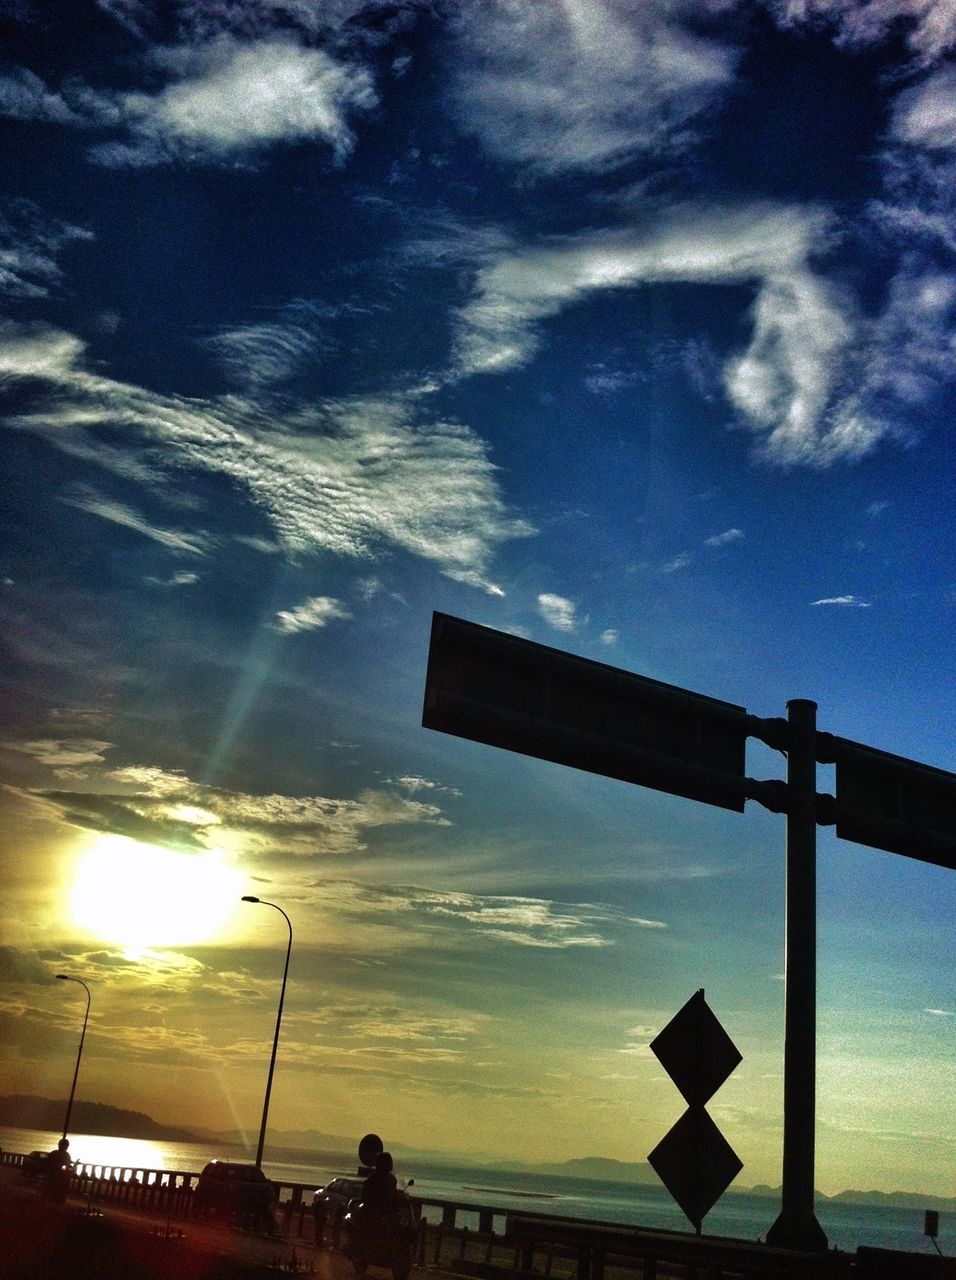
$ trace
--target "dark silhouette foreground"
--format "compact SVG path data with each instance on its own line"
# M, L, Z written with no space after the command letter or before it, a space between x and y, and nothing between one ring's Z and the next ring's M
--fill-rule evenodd
M105 1217L86 1217L75 1206L63 1206L32 1196L25 1196L6 1188L0 1188L0 1256L4 1280L121 1280L261 1280L277 1274L269 1267L241 1262L176 1238L168 1239Z

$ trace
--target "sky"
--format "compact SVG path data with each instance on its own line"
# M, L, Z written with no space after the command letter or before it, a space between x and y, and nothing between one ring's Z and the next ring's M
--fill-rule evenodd
M164 1123L257 1133L286 947L285 911L294 933L269 1127L382 1137L460 1159L644 1159L685 1108L649 1042L699 987L744 1058L708 1108L743 1163L738 1185L781 1181L785 820L751 802L741 814L467 741L420 726L430 626L436 610L780 718L796 697L817 701L819 728L950 771L956 769L951 660L956 598L953 438L956 287L956 9L940 0L180 0L5 0L0 6L0 383L1 387L0 1092L67 1096L86 997L62 972L88 983L92 1006L77 1096L145 1112ZM956 887L949 869L851 843L819 828L817 1185L956 1194ZM783 778L784 757L751 740L750 776Z

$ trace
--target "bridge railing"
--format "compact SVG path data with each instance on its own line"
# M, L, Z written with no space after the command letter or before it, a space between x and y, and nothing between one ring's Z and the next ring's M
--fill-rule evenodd
M854 1254L833 1250L817 1255L774 1248L760 1243L557 1217L422 1195L412 1197L420 1223L416 1254L419 1264L483 1278L503 1275L510 1271L556 1280L656 1280L656 1276L706 1278L710 1280L891 1280L956 1280L955 1259L861 1248ZM94 1203L110 1203L176 1218L189 1218L198 1171L162 1170L78 1162L71 1177L71 1192ZM279 1200L278 1227L287 1240L315 1241L311 1203L315 1184L273 1180ZM0 1165L28 1168L28 1156L0 1151ZM335 1220L326 1224L326 1243L338 1245Z

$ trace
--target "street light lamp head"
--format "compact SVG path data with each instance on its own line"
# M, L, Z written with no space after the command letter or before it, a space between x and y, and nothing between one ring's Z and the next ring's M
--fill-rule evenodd
M250 895L243 895L241 900L245 902L254 903L258 903L261 901L258 897Z
M69 975L62 974L55 975L57 980L70 980Z

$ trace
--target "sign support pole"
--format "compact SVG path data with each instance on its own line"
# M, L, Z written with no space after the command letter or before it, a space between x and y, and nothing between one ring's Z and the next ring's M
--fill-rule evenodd
M816 702L796 698L788 702L788 800L786 876L785 1042L784 1065L784 1123L781 1213L766 1236L769 1244L807 1250L826 1250L827 1238L814 1213L816 1006Z

